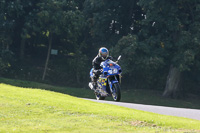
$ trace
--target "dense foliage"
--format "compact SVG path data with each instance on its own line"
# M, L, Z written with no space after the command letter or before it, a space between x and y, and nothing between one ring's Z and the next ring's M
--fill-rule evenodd
M179 88L176 93L183 92L199 92L200 56L200 1L180 0L175 1L171 0L127 0L123 1L119 0L1 0L0 5L0 76L24 79L49 82L57 84L73 86L73 85L86 86L89 79L89 71L91 67L91 61L96 55L100 47L105 46L111 51L111 55L115 58L119 55L123 55L120 64L123 69L123 86L133 88L158 89L164 90L168 88L169 84L167 77L173 76L171 67L181 76L177 76L179 83L176 88ZM52 49L59 53L51 54Z

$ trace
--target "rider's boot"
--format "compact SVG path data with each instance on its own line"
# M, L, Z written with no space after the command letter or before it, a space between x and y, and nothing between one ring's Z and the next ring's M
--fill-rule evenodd
M97 86L97 82L93 82L93 90L96 90Z
M98 94L99 92L99 90L97 88L97 82L93 82L93 89L95 94Z

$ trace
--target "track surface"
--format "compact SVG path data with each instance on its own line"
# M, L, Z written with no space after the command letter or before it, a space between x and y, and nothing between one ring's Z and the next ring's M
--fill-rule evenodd
M200 120L200 110L196 109L177 108L172 107L156 106L151 105L135 104L131 103L117 102L101 100L87 99L88 100L95 101L95 102L111 104L121 106L130 108L140 110L156 113L166 115L168 115L182 117L189 118L193 119Z

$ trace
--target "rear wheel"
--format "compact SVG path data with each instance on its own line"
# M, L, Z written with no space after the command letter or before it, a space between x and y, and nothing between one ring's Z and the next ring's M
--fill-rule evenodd
M116 101L120 101L121 97L121 92L120 88L119 83L115 83L114 85L113 83L113 87L112 90L113 88L112 94L113 100Z

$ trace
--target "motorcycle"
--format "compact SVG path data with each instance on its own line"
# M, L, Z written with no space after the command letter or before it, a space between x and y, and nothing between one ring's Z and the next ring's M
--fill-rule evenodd
M102 67L102 73L99 77L97 81L97 87L95 91L95 95L97 100L104 100L106 97L111 96L112 96L113 100L116 101L120 101L121 97L121 90L120 86L121 82L121 75L122 71L120 66L117 64L120 59L121 59L121 55L120 55L117 60L116 62L112 61L113 60L108 59L102 62L101 62L100 66ZM95 75L92 68L90 72L90 77L93 77ZM89 86L92 90L93 86L93 85L90 81Z

